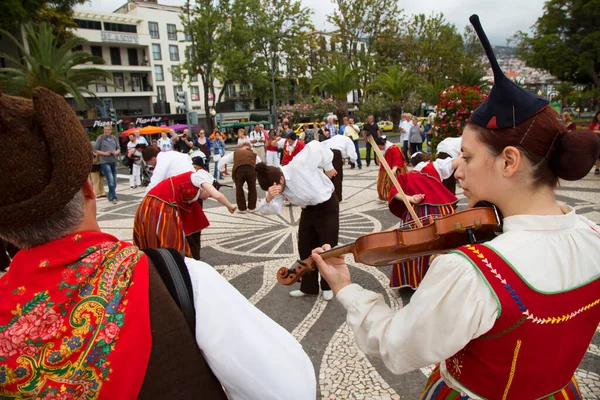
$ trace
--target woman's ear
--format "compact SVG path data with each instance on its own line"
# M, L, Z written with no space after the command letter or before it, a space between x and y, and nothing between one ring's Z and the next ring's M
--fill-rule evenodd
M502 155L503 164L502 167L503 177L512 177L517 173L519 168L522 161L522 156L520 151L516 147L512 146L508 146L503 150Z

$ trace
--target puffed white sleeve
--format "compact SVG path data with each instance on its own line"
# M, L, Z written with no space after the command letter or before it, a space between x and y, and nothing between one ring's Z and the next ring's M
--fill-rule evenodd
M347 310L347 322L354 332L356 342L359 348L367 354L382 358L387 368L395 374L400 374L440 362L453 355L461 349L471 340L489 331L494 324L498 315L498 305L496 298L484 280L466 258L457 254L441 255L433 261L425 277L412 297L409 304L395 312L385 303L382 295L364 289L356 284L348 285L338 292L337 298Z
M233 162L234 154L234 152L230 152L223 156L218 162L217 167L219 172L223 172L228 163L229 164Z
M206 170L202 169L190 174L190 178L193 185L199 188L201 188L203 183L208 183L212 185L214 181L214 177L207 172Z
M316 141L312 141L306 145L304 149L299 152L290 163L301 168L319 168L328 171L333 169L333 153L326 144Z
M434 167L440 176L442 180L444 180L448 178L453 175L454 170L452 167L452 160L454 159L450 158L441 159L437 158L433 163Z
M309 358L297 340L287 331L253 305L211 266L203 262L185 258L192 283L196 317L196 341L211 369L226 390L229 398L233 400L251 399L270 400L290 399L295 400L314 400L316 396L316 378L314 368Z

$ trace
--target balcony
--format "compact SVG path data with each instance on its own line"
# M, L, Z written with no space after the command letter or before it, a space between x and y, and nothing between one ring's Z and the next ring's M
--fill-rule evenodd
M152 73L152 67L147 63L147 65L123 65L101 64L90 64L92 63L84 65L79 65L72 67L75 69L79 69L92 67L111 72L145 72Z

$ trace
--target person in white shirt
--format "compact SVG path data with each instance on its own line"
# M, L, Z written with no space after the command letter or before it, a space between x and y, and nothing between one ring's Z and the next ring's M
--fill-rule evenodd
M134 132L136 139L137 143L146 145L147 146L149 145L145 137L140 135L140 133L138 129L134 130Z
M166 152L160 152L156 149L152 147L146 147L142 153L143 158L147 165L154 166L154 168L149 186L148 185L146 193L148 192L163 180L189 171L194 172L195 170L189 155L174 151Z
M133 135L129 135L129 141L127 145L127 157L131 160L130 171L130 188L135 189L142 184L141 178L141 174L142 158L140 147L145 147L137 141L136 137L132 134Z
M397 311L391 310L381 296L352 283L343 256L324 261L318 254L331 246L324 246L312 252L319 269L348 313L347 321L361 350L370 355L378 356L393 373L399 374L438 363L421 397L426 399L470 398L552 399L556 393L567 399L583 398L578 388L574 374L596 332L600 319L600 311L597 307L600 288L600 227L588 219L576 215L572 208L558 204L554 192L560 179L574 181L587 176L600 152L600 140L592 131L568 132L546 99L540 98L509 81L501 71L477 17L473 15L472 21L492 63L495 85L486 101L473 112L462 134L462 155L455 174L471 207L483 201L495 204L503 217L503 233L484 244L470 244L436 258L407 306ZM427 203L427 196L415 194L412 203Z
M250 132L249 137L252 151L262 160L266 160L265 151L265 136L263 131L264 127L257 124L252 132Z
M409 138L410 130L413 125L411 121L413 116L409 113L403 113L402 116L403 119L400 124L402 147L403 154L406 160L409 160L408 151L409 153Z
M288 164L280 168L268 166L264 163L256 164L256 174L260 187L267 192L266 199L259 201L259 212L266 215L273 214L279 214L286 198L292 203L302 208L298 232L298 245L300 258L304 259L310 256L312 248L319 242L329 242L337 244L339 231L339 203L334 193L334 187L331 179L337 174L332 164L333 152L318 142L312 141ZM291 297L302 297L308 295L318 295L319 291L318 272L313 271L303 276L300 289L290 292ZM322 279L321 284L324 300L330 300L334 297L326 281Z
M335 188L335 192L338 199L341 202L343 198L342 195L343 171L344 159L348 157L352 166L357 160L357 155L353 141L349 137L339 134L320 143L333 151L334 156L333 159L333 165L337 173L335 177L332 180Z
M157 144L161 152L165 152L172 151L172 142L170 138L168 136L167 132L161 132L161 138L158 139Z

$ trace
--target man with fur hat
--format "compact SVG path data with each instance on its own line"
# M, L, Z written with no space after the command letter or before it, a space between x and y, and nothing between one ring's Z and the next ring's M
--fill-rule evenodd
M300 258L305 259L309 257L313 248L320 243L328 243L333 246L337 245L339 230L339 203L334 191L334 186L331 180L337 173L332 164L333 154L331 150L317 141L312 141L288 164L280 168L268 166L263 162L256 165L256 174L260 187L267 192L266 198L259 203L259 213L264 214L279 214L286 198L292 203L302 208L298 232L298 245ZM289 294L293 297L300 297L319 294L318 271L313 271L303 275L300 290L294 290ZM326 281L322 279L321 284L324 300L328 301L333 298L333 294Z
M2 171L15 171L0 180L0 237L22 248L13 259L9 270L0 280L0 390L2 397L19 398L109 399L113 400L198 398L209 399L314 399L316 382L311 362L295 339L286 331L253 306L208 264L189 259L182 260L193 294L192 324L185 318L168 291L156 268L138 248L100 231L96 218L95 195L88 176L93 161L89 141L75 113L62 97L42 88L32 90L32 100L0 95L0 134L4 143L0 150ZM289 379L289 370L294 370L294 379Z

